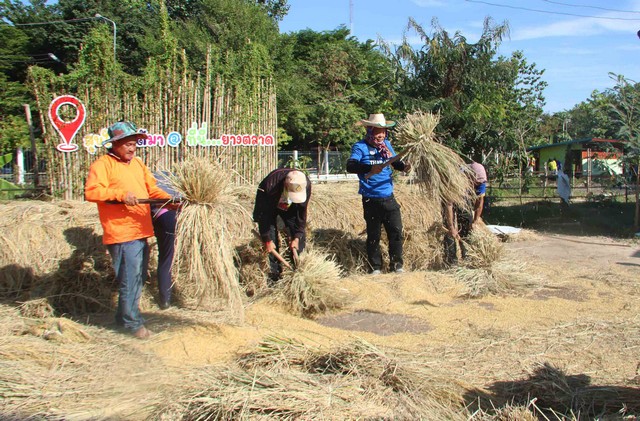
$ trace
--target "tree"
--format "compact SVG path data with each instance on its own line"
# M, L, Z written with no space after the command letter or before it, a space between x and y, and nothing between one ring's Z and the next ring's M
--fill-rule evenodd
M408 29L416 32L423 41L423 46L417 50L413 49L405 36L404 42L394 50L387 49L390 59L400 67L396 73L399 93L397 107L405 111L420 108L441 114L441 121L438 129L445 143L462 153L479 161L490 152L511 152L519 143L517 131L528 136L534 128L531 123L542 113L544 83L541 78L542 71L538 71L534 65L526 62L521 52L515 52L510 59L497 57L497 49L503 37L509 34L508 23L496 24L488 17L484 23L482 35L476 43L469 43L459 31L452 36L440 26L435 18L432 22L433 34L429 35L414 19L409 20ZM523 132L524 124L530 128Z
M347 148L362 135L354 123L373 112L384 112L391 115L393 85L392 66L371 41L361 43L349 35L348 29L340 27L333 31L317 32L309 30L283 35L278 49L276 74L278 97L279 123L292 138L291 146L295 148L307 148L317 144L326 150L332 147Z
M610 139L615 138L620 128L610 107L610 103L612 100L612 93L601 93L596 90L592 92L590 98L576 105L570 110L562 114L565 120L570 121L569 128L570 137L576 139L592 137Z
M610 74L610 77L616 81L616 85L610 90L611 95L609 105L614 114L616 120L620 125L618 136L622 139L627 140L623 161L629 171L635 175L636 181L635 197L636 201L635 207L634 230L637 232L640 227L640 197L639 193L640 183L640 173L639 169L640 163L640 84L626 78L622 75Z
M243 73L250 68L254 69L262 68L266 74L270 74L272 61L279 35L277 24L268 14L264 6L248 0L201 0L196 2L189 2L189 10L177 9L182 13L174 17L177 2L172 2L172 6L168 8L170 18L178 18L173 20L172 29L178 41L178 47L186 50L186 54L189 58L191 67L197 70L204 70L205 60L210 47L213 47L215 71L225 73L231 77L238 72ZM245 62L239 59L239 55L245 58L257 58L258 62ZM264 69L265 63L262 51L267 53L268 68ZM253 51L248 55L244 53L246 49Z
M31 60L28 51L28 39L19 29L3 24L0 28L0 155L12 152L18 147L28 146L29 142L29 133L24 114L23 104L32 102L28 90L25 85L21 83L27 65Z

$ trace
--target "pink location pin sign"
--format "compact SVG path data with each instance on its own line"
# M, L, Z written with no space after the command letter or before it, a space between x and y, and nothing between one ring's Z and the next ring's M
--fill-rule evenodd
M51 103L49 109L49 117L54 127L65 141L57 145L56 149L62 152L73 152L78 150L79 146L72 142L76 134L84 123L86 114L85 109L83 105L78 98L70 95L65 95L55 98ZM77 109L77 114L74 119L68 122L61 119L58 113L60 109L64 105L70 105Z

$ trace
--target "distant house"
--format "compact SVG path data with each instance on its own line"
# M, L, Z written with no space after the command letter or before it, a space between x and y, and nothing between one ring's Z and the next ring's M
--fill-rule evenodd
M580 139L551 144L532 147L527 149L536 159L536 168L533 170L544 172L548 161L555 159L560 162L565 172L570 173L566 167L566 163L570 163L573 167L573 174L577 176L585 175L589 173L594 176L605 174L623 174L623 169L619 164L619 159L623 154L623 149L624 141L620 140L595 138Z

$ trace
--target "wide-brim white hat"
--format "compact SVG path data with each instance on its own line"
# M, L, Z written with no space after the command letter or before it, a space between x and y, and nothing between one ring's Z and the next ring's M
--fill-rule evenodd
M383 113L378 114L370 114L368 119L360 120L360 123L365 126L383 128L390 128L396 125L396 121L386 120Z

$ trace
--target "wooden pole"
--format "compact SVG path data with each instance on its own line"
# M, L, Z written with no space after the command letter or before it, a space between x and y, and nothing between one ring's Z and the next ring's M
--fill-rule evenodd
M33 161L34 161L33 168L33 175L34 185L37 189L39 186L39 162L37 148L34 131L32 121L32 116L29 104L23 104L25 111L26 119L29 130L31 145Z
M634 231L637 232L640 226L640 199L639 195L640 179L640 164L636 173L635 199L635 206L634 227Z

